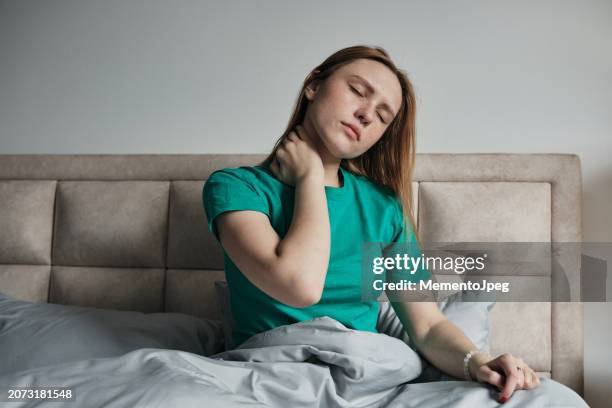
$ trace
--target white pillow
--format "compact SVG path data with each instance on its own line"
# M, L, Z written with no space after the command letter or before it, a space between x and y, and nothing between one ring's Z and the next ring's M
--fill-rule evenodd
M478 348L489 352L490 321L489 314L496 302L488 300L478 300L484 298L472 292L464 292L458 292L447 297L438 302L438 306L447 319L461 329L464 333L474 344ZM409 337L403 329L403 327L390 302L380 302L380 309L377 327L379 332L398 338L416 350L414 343L410 341ZM423 371L421 375L411 382L425 382L451 380L456 380L456 378L448 375L431 364L419 352L423 365Z

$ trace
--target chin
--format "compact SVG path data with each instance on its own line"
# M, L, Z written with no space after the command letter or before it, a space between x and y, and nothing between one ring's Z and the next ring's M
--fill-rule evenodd
M359 155L359 154L353 151L345 145L341 143L333 144L328 147L329 152L335 157L342 159L348 159L353 158Z
M338 131L334 129L334 132L327 133L324 139L324 143L329 151L332 155L341 159L345 159L357 157L360 153L354 151L355 146L353 145L354 143L345 135L343 130Z

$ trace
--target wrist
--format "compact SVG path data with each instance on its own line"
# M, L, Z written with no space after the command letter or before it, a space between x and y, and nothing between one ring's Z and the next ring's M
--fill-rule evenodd
M477 376L478 368L482 365L486 363L492 359L486 352L478 352L468 361L468 369L470 376L474 381L478 381Z
M297 183L310 183L308 182L319 183L324 184L324 172L322 171L314 170L310 170L306 172L301 176L297 178Z

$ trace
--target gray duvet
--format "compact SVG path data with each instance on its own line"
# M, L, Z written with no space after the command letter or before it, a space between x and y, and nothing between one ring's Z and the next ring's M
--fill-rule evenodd
M70 388L76 399L65 403L40 400L0 403L8 407L66 406L71 407L326 407L497 407L497 389L488 385L463 381L446 381L423 383L410 383L420 375L422 367L419 356L402 341L384 334L351 330L328 316L276 328L252 337L238 348L206 357L189 352L150 348L143 348L115 357L93 359L54 365L3 375L0 379L0 390L48 386ZM516 391L503 407L587 407L584 401L572 390L555 381L544 378L537 389Z

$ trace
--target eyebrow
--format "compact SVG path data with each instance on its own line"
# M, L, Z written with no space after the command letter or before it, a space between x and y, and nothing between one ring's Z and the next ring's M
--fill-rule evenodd
M371 93L375 94L377 92L376 91L369 81L359 75L355 74L349 76L353 77L361 81L368 89ZM386 102L383 102L381 106L389 112L392 116L392 117L396 116L394 112Z

